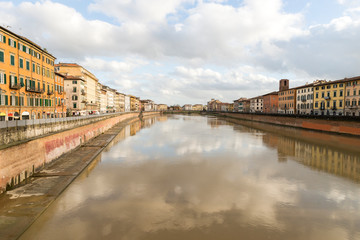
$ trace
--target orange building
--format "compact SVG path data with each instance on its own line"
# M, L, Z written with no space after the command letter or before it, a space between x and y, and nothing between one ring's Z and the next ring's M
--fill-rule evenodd
M266 113L278 113L278 101L279 97L278 96L278 92L273 92L263 95L263 112Z
M278 113L285 114L295 114L296 112L296 90L294 89L289 89L289 80L287 79L281 79L279 84L278 103Z
M66 99L64 88L64 80L65 76L59 73L55 72L55 89L54 93L55 105L55 117L66 117L66 109L65 97Z
M0 26L0 116L0 120L13 120L28 119L49 118L57 116L57 107L55 103L56 99L54 94L55 86L55 80L54 65L55 57L42 48L26 38L16 34ZM63 95L57 95L57 98L63 98Z

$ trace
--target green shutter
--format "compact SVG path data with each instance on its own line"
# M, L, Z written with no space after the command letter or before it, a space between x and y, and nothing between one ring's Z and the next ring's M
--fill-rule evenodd
M9 37L8 40L8 45L11 46L10 40L11 41Z
M8 105L8 97L9 96L5 95L5 105Z
M17 76L15 76L15 85L17 85Z
M6 36L3 36L3 42L6 43Z
M16 42L14 40L14 46L16 49Z
M23 50L22 48L23 52L26 52L26 46L23 45Z
M4 84L6 84L6 74L4 74Z
M0 62L4 62L4 52L0 51Z

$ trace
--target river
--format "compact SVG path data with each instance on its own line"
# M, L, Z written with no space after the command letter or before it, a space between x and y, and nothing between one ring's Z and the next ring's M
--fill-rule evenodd
M273 239L340 240L345 239L360 240L360 139L356 138L243 121L227 120L209 116L174 115L149 118L126 126L110 145L62 194L19 239L68 239L173 240L196 240Z

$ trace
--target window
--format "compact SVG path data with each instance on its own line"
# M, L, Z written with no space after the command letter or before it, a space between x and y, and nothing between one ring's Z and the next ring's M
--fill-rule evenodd
M333 103L333 107L335 110L336 106L336 100L334 100Z
M0 62L4 62L4 53L1 49L0 52Z
M352 106L356 106L356 101L357 103L356 99L353 99L352 102Z
M19 67L22 68L24 67L24 61L21 57L19 60Z
M343 90L340 90L339 95L341 98L343 95Z
M0 95L0 105L8 105L8 96L6 95Z
M32 72L35 72L35 63L32 63Z
M339 107L342 107L343 103L341 99L339 102Z
M347 96L350 96L350 91L348 89L347 93Z
M0 34L0 42L5 43L6 43L6 37Z
M10 57L10 64L13 66L15 66L15 56L11 54Z
M331 87L331 85L329 85L328 84L327 89L330 89Z
M26 62L26 70L30 70L30 63L27 59Z
M75 87L73 87L73 92L77 92L77 88Z
M337 88L337 84L335 84L334 83L333 88Z
M339 87L343 87L343 86L342 82L340 85L339 83Z
M333 93L333 97L336 97L337 93L337 91L334 91Z
M77 107L77 103L73 103L73 108L76 109Z
M316 93L316 98L318 98L318 93Z
M12 39L8 38L8 45L16 48L16 41L15 41Z
M356 94L356 90L353 90L353 94L355 97Z
M325 96L325 93L323 91L322 93L322 98L326 97Z
M6 74L4 72L0 72L0 84L6 84Z
M318 102L315 102L315 106L317 109L318 106Z

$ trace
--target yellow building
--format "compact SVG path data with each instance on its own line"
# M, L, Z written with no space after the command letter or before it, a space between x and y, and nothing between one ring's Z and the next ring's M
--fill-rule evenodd
M141 107L140 98L130 95L129 94L130 98L130 111L140 111L141 109Z
M343 115L344 113L345 86L346 79L341 80L324 82L318 84L314 83L314 115Z
M77 77L83 79L84 87L83 92L84 104L81 105L80 111L82 114L95 112L100 110L99 95L98 82L99 82L95 75L83 67L75 63L60 63L55 65L56 71L64 75L69 75L73 77ZM71 92L67 92L68 94L72 94Z
M345 106L344 115L349 116L360 116L360 75L356 77L346 79L345 100Z
M56 109L54 101L54 80L55 82L54 65L55 57L48 53L48 52L26 38L16 34L0 26L0 116L0 120L11 120L43 118L55 117Z

